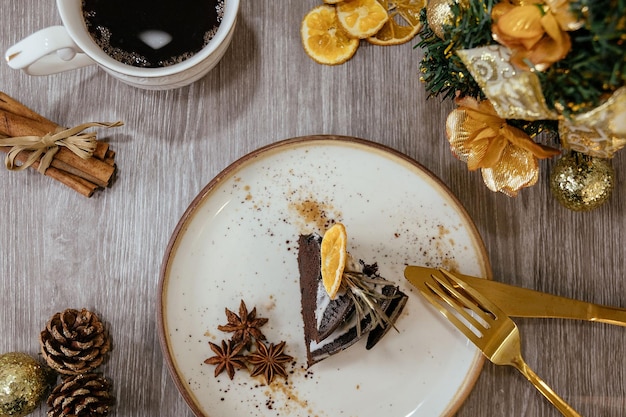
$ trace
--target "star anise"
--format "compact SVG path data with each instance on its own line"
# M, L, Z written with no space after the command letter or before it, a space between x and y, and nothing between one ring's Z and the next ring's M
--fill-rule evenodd
M221 343L221 347L209 341L210 348L216 355L205 360L204 363L214 365L216 365L214 376L216 377L225 370L231 380L233 379L236 369L243 369L247 368L244 356L238 353L245 347L240 343L234 343L232 340L227 342L223 340Z
M256 306L249 314L245 302L241 299L238 315L226 308L225 311L228 322L226 325L219 325L218 330L226 332L233 332L232 341L236 343L242 343L246 348L250 346L253 338L257 340L265 340L265 337L259 328L269 321L267 318L256 318Z
M251 372L251 376L257 376L263 374L267 384L269 385L277 374L285 378L288 376L285 368L285 364L294 359L291 356L284 354L285 342L283 341L276 345L272 343L268 347L263 343L257 343L257 351L254 353L250 353L247 357L248 362L255 367Z

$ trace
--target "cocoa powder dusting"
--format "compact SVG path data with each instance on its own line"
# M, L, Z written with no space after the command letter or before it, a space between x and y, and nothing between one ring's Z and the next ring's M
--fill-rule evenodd
M303 199L302 200L290 203L290 208L295 211L305 224L313 225L317 228L319 232L324 232L333 224L338 220L338 214L333 206L329 204L317 201L311 198Z

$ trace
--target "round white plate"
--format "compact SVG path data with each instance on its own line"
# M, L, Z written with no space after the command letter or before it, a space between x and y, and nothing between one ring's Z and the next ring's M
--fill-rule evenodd
M405 265L443 266L466 274L489 276L490 270L482 241L470 218L449 190L434 176L410 158L388 148L356 138L329 136L294 138L260 149L238 160L212 180L194 200L175 229L163 261L158 308L161 345L176 384L196 415L206 417L279 416L431 417L452 415L468 394L483 365L482 355L417 293L402 275ZM297 259L299 234L322 232L332 220L344 222L348 233L348 251L367 262L377 262L382 276L398 284L410 298L396 325L398 331L391 330L372 350L366 350L362 341L342 352L306 369ZM278 378L267 387L261 378L252 378L247 371L238 371L232 381L224 373L214 378L214 366L202 362L213 354L208 345L231 337L216 328L226 322L225 307L237 312L240 299L270 321L261 329L270 342L287 341L286 353L295 358L295 364L288 364L289 379Z

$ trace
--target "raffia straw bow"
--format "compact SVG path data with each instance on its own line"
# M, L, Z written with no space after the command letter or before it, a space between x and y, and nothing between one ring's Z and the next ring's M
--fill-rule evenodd
M86 159L91 157L96 148L96 134L93 132L82 132L86 129L93 127L104 127L108 128L122 126L124 122L118 121L113 123L97 122L86 123L67 129L59 128L54 132L48 133L42 137L38 136L27 136L0 138L0 146L12 146L12 148L7 154L5 158L5 164L7 169L15 171L24 170L39 160L38 171L43 174L52 162L54 156L61 146L65 147L81 158ZM25 162L19 165L15 163L15 159L21 151L33 151Z

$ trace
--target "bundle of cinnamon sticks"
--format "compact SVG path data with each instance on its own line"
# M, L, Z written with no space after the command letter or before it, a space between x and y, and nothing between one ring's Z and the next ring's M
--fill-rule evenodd
M84 196L91 197L96 190L110 186L116 172L115 152L109 148L109 144L96 139L91 157L81 157L67 147L59 146L50 163L43 173L48 176L64 184ZM0 91L0 138L12 138L33 136L40 137L63 130L64 128L39 114L4 93ZM25 163L33 151L23 150L15 156L16 162ZM0 151L7 153L11 152L12 146L0 146ZM39 169L41 160L37 160L30 165L33 169ZM113 124L106 124L110 127L122 125L121 121Z

